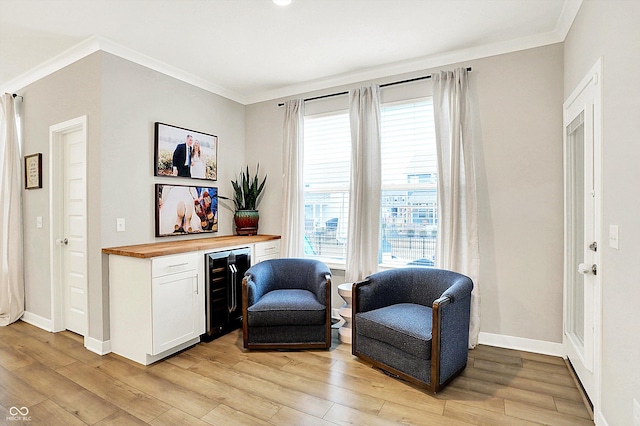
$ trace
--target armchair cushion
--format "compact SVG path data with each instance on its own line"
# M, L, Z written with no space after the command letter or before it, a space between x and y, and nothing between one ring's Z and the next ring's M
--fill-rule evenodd
M432 309L418 304L403 303L393 305L362 313L358 317L358 330L361 334L385 343L411 355L427 360L431 359L432 325Z
M267 293L254 304L248 308L249 315L248 320L248 326L277 326L298 325L302 324L309 325L321 325L325 324L325 306L318 302L314 294L307 290L295 289L284 289L282 290L273 290Z

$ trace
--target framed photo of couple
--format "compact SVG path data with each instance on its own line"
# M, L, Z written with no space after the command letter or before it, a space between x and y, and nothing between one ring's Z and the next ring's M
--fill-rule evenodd
M155 127L155 176L170 176L217 181L217 150L218 140L217 136L156 122Z

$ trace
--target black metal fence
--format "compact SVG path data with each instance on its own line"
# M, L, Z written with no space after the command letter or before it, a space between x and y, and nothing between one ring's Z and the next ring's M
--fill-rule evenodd
M436 237L432 235L430 236L412 235L400 236L384 236L382 240L382 255L386 257L390 256L392 259L406 260L407 262L426 259L431 261L435 258L436 244ZM314 255L326 257L340 258L344 258L346 254L346 239L324 234L307 235L305 243L305 255Z
M392 258L395 258L411 260L426 259L432 260L435 258L436 244L436 238L432 236L398 236L394 237L384 237L383 242L383 252L390 252Z

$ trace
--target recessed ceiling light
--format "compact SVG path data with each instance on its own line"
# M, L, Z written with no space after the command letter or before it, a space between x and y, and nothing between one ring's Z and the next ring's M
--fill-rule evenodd
M292 0L273 0L274 3L279 6L287 6L291 4L292 2Z

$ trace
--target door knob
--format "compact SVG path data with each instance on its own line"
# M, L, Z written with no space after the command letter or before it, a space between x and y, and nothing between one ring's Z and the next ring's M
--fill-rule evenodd
M68 239L66 238L62 239L56 239L55 243L59 246L63 246L68 244Z
M595 264L591 265L589 265L585 263L581 263L578 267L578 271L583 274L587 275L590 274L596 275L597 273L597 267Z

